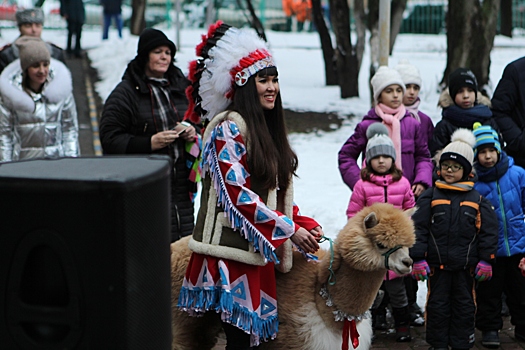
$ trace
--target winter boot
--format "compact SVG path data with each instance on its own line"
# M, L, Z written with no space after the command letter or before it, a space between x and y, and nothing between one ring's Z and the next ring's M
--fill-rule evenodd
M418 327L424 326L425 322L425 321L422 310L421 309L417 304L418 303L414 303L409 306L410 316L410 321L411 325Z
M380 306L381 307L375 308L377 309L372 309L372 328L375 330L387 330L390 328L389 327L386 314L386 310L385 308Z
M482 331L482 345L487 348L495 349L499 348L500 344L500 341L497 329L492 331Z
M401 308L393 308L393 317L395 322L396 336L396 342L409 342L412 340L410 332L410 317L409 308L410 307L406 306Z

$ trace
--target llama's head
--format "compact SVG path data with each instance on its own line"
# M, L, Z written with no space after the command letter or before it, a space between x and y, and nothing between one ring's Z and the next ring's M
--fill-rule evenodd
M401 275L411 273L412 262L407 251L415 242L414 225L410 217L416 210L403 211L385 203L377 203L363 209L352 218L348 222L338 235L336 242L337 249L342 259L356 269L364 271L369 271L381 269L389 269Z

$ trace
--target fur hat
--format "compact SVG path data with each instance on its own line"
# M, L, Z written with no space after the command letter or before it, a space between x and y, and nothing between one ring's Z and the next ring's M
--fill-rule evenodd
M492 128L488 125L483 125L478 122L474 123L474 128L473 133L476 138L475 151L475 156L477 155L478 151L484 148L491 147L495 148L498 154L501 154L501 145L499 140L498 133Z
M51 58L49 50L46 44L42 39L35 37L26 36L22 36L16 40L15 43L19 50L19 54L20 64L23 72L25 72L27 68L38 62L47 61L49 62Z
M28 23L32 23L43 24L44 22L44 14L42 9L40 8L33 8L29 9L26 9L18 10L15 15L18 27L19 26L23 24Z
M443 150L440 157L440 164L447 160L454 160L464 167L464 177L467 177L471 172L474 159L474 153L473 148L476 143L476 138L471 130L463 128L459 128L451 135L451 141Z
M185 117L195 122L199 122L201 118L210 120L216 115L226 109L233 99L234 91L234 86L243 86L249 78L261 70L276 66L265 42L251 29L238 29L225 24L221 20L216 23L210 26L207 35L202 36L202 42L196 46L196 53L200 58L195 61L190 62L188 77L192 84L188 87L186 93L190 102Z
M474 74L471 70L464 68L458 68L451 73L448 78L448 83L450 95L454 101L456 95L461 88L466 87L473 89L477 96L478 87L476 78Z
M396 84L402 87L404 93L406 92L406 88L402 78L398 71L394 69L390 68L386 66L380 66L372 78L371 82L373 89L373 94L374 100L377 104L379 97L381 93L387 86Z
M151 28L147 28L142 31L139 38L137 52L137 57L139 57L140 61L145 64L148 60L148 56L149 52L160 46L168 46L171 52L172 62L176 52L176 47L174 43L170 40L167 37L162 31L155 29Z
M366 134L368 140L365 154L366 160L366 164L369 165L371 160L374 158L382 155L391 157L395 163L396 158L396 154L393 142L388 135L388 128L383 124L378 122L369 125L367 129Z
M420 73L417 67L413 65L406 59L403 59L398 62L398 64L395 68L400 74L405 85L405 86L409 84L414 84L420 87L422 86L422 81Z

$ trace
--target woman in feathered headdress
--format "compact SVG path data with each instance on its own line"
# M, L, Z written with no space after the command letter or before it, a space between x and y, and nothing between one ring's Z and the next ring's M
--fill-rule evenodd
M193 84L186 90L190 101L187 117L195 122L203 121L206 126L204 135L203 168L205 174L200 208L195 229L189 245L193 252L179 297L178 307L195 316L210 310L220 312L228 343L227 348L248 349L276 336L278 329L277 308L274 267L286 273L291 267L292 242L308 259L318 248L317 240L323 235L320 225L311 218L301 216L293 200L292 178L297 168L297 158L288 141L280 95L277 69L265 43L250 30L234 28L219 22L211 26L207 35L197 47L198 60L191 63L189 77Z

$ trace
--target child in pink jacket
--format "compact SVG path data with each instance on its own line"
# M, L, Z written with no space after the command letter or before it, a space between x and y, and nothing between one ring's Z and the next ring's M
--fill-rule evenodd
M354 188L347 211L347 217L351 218L360 210L377 202L389 203L397 208L405 210L415 206L415 199L409 182L395 165L396 153L393 142L388 135L388 130L382 123L373 123L368 128L366 134L368 140L365 155L366 166L361 169L361 176ZM403 276L399 276L388 270L383 286L389 297L395 323L397 342L411 342L410 327L410 316L405 285ZM381 306L377 309L378 313L386 311Z

